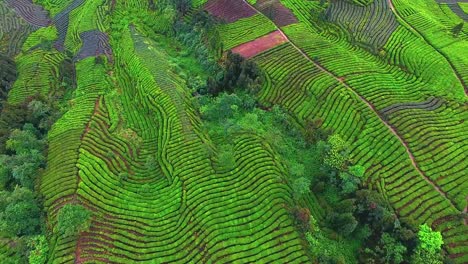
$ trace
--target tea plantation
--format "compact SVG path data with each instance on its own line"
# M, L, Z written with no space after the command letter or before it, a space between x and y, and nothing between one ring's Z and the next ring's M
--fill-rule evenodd
M0 263L400 263L468 263L468 1L462 0L83 0L0 0Z

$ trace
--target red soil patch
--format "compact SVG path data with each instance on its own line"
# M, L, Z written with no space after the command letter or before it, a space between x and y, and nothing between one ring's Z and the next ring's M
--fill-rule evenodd
M287 8L278 0L258 0L255 6L257 10L258 10L268 17L279 27L285 26L290 24L297 23L298 21L294 14Z
M240 45L232 49L232 52L240 55L245 58L250 58L259 54L265 51L275 47L288 41L286 37L279 31L275 31L267 35L261 37L257 39Z
M205 5L205 10L209 12L212 15L225 21L226 22L230 23L242 18L250 17L256 14L256 11L249 6L248 4L241 0L211 0Z

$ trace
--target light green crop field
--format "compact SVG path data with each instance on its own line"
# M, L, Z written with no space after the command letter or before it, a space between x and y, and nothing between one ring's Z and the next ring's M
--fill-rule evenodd
M468 263L468 99L468 30L465 22L445 5L426 0L231 0L155 1L55 0L0 1L0 58L14 62L14 82L6 72L0 78L0 263L261 263L359 263L371 259L377 263L403 263L394 256L412 256L421 246L420 226L426 224L443 238L442 257L455 263ZM26 173L34 174L32 192L40 207L40 227L32 234L20 232L11 236L4 224L9 218L8 204L20 198L7 196L23 186L18 179ZM44 134L44 160L34 172L23 169L7 171L13 162L7 157L25 154L14 150L13 131L24 129L26 123L36 127L32 135ZM86 227L70 236L60 233L62 207L69 204L83 206L90 214ZM334 153L329 135L338 135L347 149L338 153L348 158L339 169L327 172L325 153ZM383 245L388 241L372 235L375 229L411 246L394 255ZM343 194L337 194L345 177L351 175L352 167L362 170L356 189ZM336 215L338 209L354 217L353 232L344 235L332 225L345 226ZM371 200L366 208L358 191L374 191L391 214L386 214ZM254 56L232 57L231 50L245 43ZM274 31L283 40L275 45L257 40ZM39 97L51 108L38 113L33 103ZM41 248L30 238L40 235L46 237L46 248ZM297 178L307 178L304 193L297 194ZM391 226L373 226L371 221L393 221ZM26 138L21 138L28 150L36 146ZM46 115L54 116L45 122L34 121ZM323 181L324 175L333 175L335 181ZM459 5L468 15L468 2ZM319 139L311 143L307 135L312 134ZM0 60L0 71L10 62ZM20 159L19 166L33 161ZM61 108L51 115L52 106ZM26 211L18 206L13 212Z

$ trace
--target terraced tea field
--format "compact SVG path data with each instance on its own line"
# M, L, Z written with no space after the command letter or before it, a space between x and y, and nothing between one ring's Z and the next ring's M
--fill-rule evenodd
M38 171L34 189L44 209L43 233L47 240L46 261L33 263L328 263L313 250L322 248L308 236L319 229L330 233L326 237L342 245L354 239L357 244L367 241L357 232L347 236L329 230L333 194L316 191L317 186L306 186L308 194L298 199L289 157L268 138L269 133L245 128L266 121L256 110L272 114L278 105L305 135L310 123L318 123L316 129L338 134L349 147L349 166L358 166L364 170L360 190L376 190L394 213L395 222L415 231L424 223L442 235L445 257L456 263L468 263L468 33L466 0L330 0L195 0L191 1L95 0L0 0L0 54L14 61L17 76L6 92L5 105L32 107L30 101L39 98L59 104L60 112L47 134L46 166ZM217 125L226 131L211 132L203 95L212 83L223 83L235 66L229 65L231 52L239 55L241 80L257 89L253 109L242 124L225 117ZM70 237L59 233L60 213L67 204L80 205L90 212L89 226ZM0 232L0 260L13 259L14 240ZM257 65L261 81L245 81L250 65ZM228 102L217 114L241 113L237 106ZM359 253L350 243L354 256L343 263L357 263ZM225 147L230 146L230 162L226 162ZM209 68L228 68L223 72L209 72ZM318 170L305 175L317 175L326 173ZM23 113L6 120L19 120ZM295 143L309 145L302 138ZM229 85L242 89L240 82ZM385 263L412 263L393 260Z
M325 12L331 24L323 24L324 31L317 31L312 23L300 19L303 7L300 1L284 1L285 6L293 10L301 22L278 28L289 39L289 43L259 54L253 58L267 73L269 81L262 90L263 100L283 105L304 121L318 117L324 120L323 125L344 136L353 146L352 154L353 160L367 168L369 186L378 186L386 195L401 217L408 218L417 223L429 223L445 235L453 258L461 264L468 260L467 242L468 229L464 221L454 220L459 213L466 212L468 195L466 180L468 165L466 156L468 137L466 91L466 54L459 52L457 56L453 51L456 47L468 47L467 38L456 39L451 35L437 38L422 30L434 30L428 26L424 29L409 18L421 14L406 15L410 8L421 9L414 4L402 1L393 2L381 0L364 7L342 2L332 3ZM435 26L447 28L456 25L458 19L452 18L451 22L431 20ZM453 39L452 46L441 47L432 42L440 39L447 41L447 37ZM362 49L349 44L358 41ZM346 31L351 33L351 40L346 38ZM415 40L410 45L409 39Z

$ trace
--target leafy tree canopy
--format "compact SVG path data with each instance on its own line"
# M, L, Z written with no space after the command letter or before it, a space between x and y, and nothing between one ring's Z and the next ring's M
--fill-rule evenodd
M64 236L72 236L76 235L80 232L85 231L89 228L91 220L91 213L87 209L80 205L66 204L68 205L63 206L58 213L57 218L57 222L56 231L60 234Z
M422 249L427 251L431 253L435 253L439 251L440 251L443 241L442 236L440 232L433 231L427 224L423 224L425 225L421 225L419 229L418 236L420 242L420 246Z
M31 191L25 188L15 188L12 193L6 191L0 192L0 232L13 236L32 235L39 231L40 221L40 210L35 200L34 195Z

